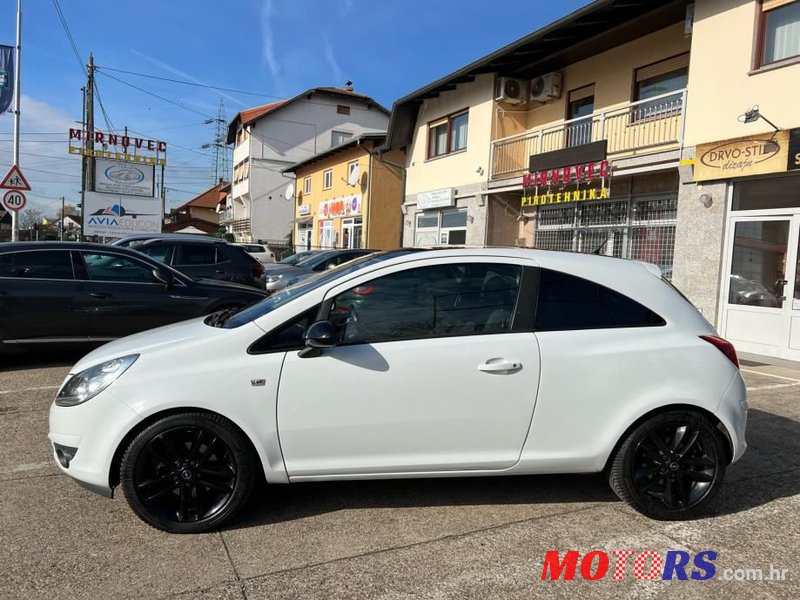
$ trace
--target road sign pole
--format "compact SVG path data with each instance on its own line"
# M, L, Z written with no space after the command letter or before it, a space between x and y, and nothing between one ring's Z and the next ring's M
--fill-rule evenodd
M20 86L21 76L20 72L21 62L20 58L21 52L21 0L17 0L16 37L16 43L14 95L14 120L13 131L14 135L13 152L13 161L14 165L19 165L20 127ZM12 211L12 242L18 241L18 220L17 211Z

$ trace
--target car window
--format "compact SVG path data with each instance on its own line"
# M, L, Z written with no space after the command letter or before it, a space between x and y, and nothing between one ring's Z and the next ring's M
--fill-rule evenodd
M140 247L135 247L133 248L165 264L170 264L170 260L172 256L173 245L167 244L154 244L152 245L144 245Z
M316 319L319 309L318 305L278 327L255 342L247 351L251 354L257 354L298 349L302 349L305 345L304 336L307 329Z
M153 283L154 279L151 266L145 263L124 256L99 252L82 252L90 280L99 281L108 281L138 283Z
M609 288L582 278L550 269L541 269L535 321L535 330L542 331L581 330L599 328L658 326L665 325L664 319L646 307L624 295Z
M204 265L215 264L217 261L217 250L215 244L205 243L200 244L179 244L175 265L180 266Z
M14 252L0 255L0 277L7 277L37 279L74 279L70 252L66 250L43 250L40 251Z
M514 265L483 263L464 263L418 267L382 277L355 287L336 296L332 304L329 319L337 327L342 343L370 343L436 337L509 332L520 287L522 267Z

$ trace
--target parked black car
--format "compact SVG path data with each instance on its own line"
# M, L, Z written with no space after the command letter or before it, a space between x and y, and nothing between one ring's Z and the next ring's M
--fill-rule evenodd
M211 280L194 280L148 257L129 249L98 244L59 242L26 243L0 243L0 346L10 347L18 344L65 343L99 343L152 328L222 310L246 306L265 297L265 292L241 285Z
M109 244L115 246L129 247L153 239L197 239L201 240L217 239L207 235L201 234L164 233L151 233L147 234L136 234L116 239Z
M223 240L211 237L206 239L191 239L163 238L147 240L133 244L131 248L143 253L193 278L207 278L233 282L264 289L265 279L265 267L261 262L249 254L244 248L230 244Z

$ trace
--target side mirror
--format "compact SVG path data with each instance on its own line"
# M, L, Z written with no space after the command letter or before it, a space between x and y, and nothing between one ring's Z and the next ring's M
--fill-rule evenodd
M171 272L162 270L155 267L152 271L153 276L155 281L162 283L167 289L171 289L174 284L174 277Z
M317 321L309 327L304 337L305 345L315 348L328 348L336 346L338 342L338 333L334 325L329 321Z

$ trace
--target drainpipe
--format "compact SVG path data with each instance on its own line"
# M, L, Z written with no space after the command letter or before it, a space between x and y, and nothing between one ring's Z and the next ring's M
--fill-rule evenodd
M370 172L371 174L372 160L372 156L378 156L383 163L397 170L401 177L401 200L404 205L406 193L406 169L404 165L397 164L381 157L384 152L373 150L361 145L361 137L357 141L357 146L363 148L370 156ZM398 245L399 249L403 247L403 241L405 225L405 215L401 213L401 224L399 241ZM370 175L370 188L372 182ZM368 221L370 216L368 211ZM366 223L364 227L369 227Z

